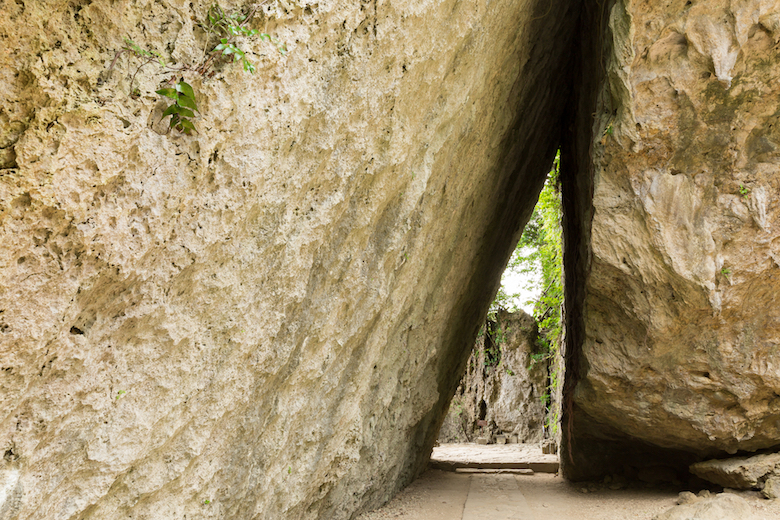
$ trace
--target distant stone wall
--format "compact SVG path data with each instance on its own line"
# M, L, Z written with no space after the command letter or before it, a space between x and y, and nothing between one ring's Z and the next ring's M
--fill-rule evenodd
M547 394L550 359L533 360L533 354L540 354L537 325L532 317L521 310L515 313L499 312L496 321L487 323L492 330L490 335L485 329L477 340L468 361L466 371L453 399L438 438L439 442L473 442L480 434L492 439L496 434L515 435L519 442L539 442L545 435L544 428L549 400ZM487 425L483 427L477 426L480 420L486 421Z

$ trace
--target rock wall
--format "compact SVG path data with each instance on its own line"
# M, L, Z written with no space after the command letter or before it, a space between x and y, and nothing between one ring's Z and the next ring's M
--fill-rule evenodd
M578 13L572 2L524 0L381 0L354 2L291 0L266 1L252 26L276 36L290 50L285 58L259 38L240 42L258 69L253 76L227 65L208 78L189 75L201 108L192 137L168 132L161 118L167 103L154 93L165 77L151 63L131 81L136 65L124 54L109 75L108 68L126 36L180 66L202 56L206 33L198 26L211 2L174 0L2 0L0 35L0 381L1 519L350 518L357 510L382 503L423 468L504 265L530 213L559 141L559 122L568 87L568 53Z
M492 436L499 434L516 435L519 442L539 442L545 435L545 423L549 398L546 394L548 386L548 359L543 359L538 339L537 324L533 318L521 310L515 313L498 311L495 322L489 320L486 325L493 329L490 333L486 330L478 337L467 364L466 371L451 402L449 410L439 434L439 442L473 442L481 434ZM488 425L482 428L477 425L477 420L486 420Z
M604 78L594 107L580 106L579 143L580 206L568 214L584 226L569 238L569 271L581 275L571 286L568 356L570 380L567 451L568 475L574 478L598 475L628 442L648 452L661 448L698 457L766 448L780 444L780 305L780 209L772 200L780 189L780 137L778 133L780 95L780 3L771 0L668 2L663 4L618 0L604 12L591 14L592 27L607 26L604 42L589 47L604 58L590 63ZM585 166L582 152L589 147L592 163ZM586 200L591 181L592 207ZM584 143L586 124L592 136ZM588 117L595 107L596 123Z

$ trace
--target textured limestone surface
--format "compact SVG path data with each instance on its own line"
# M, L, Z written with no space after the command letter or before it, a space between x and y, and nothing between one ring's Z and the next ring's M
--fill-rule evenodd
M195 90L200 111L192 137L168 132L161 116L168 103L153 93L167 77L153 62L132 78L138 64L126 53L108 70L125 36L179 67L196 63L208 42L199 23L211 2L175 0L2 0L0 23L0 458L0 519L341 519L384 501L425 467L434 439L504 265L531 210L557 146L569 44L577 14L570 2L523 0L319 0L267 0L251 26L274 35L290 50L285 57L259 38L238 40L258 69L252 76L237 66L218 66L211 77L184 74ZM253 6L226 0L227 10Z
M537 325L533 318L520 309L517 313L498 311L495 322L488 320L489 334L485 331L479 336L467 364L466 372L450 404L449 410L439 434L439 442L473 442L480 434L492 438L495 434L517 435L518 442L539 442L545 435L546 402L543 398L547 388L548 378L548 361L543 359L534 361L532 355L540 353ZM477 420L487 421L487 426L479 428Z
M580 351L572 428L592 438L638 440L650 445L703 455L769 448L780 442L780 207L772 201L780 190L780 3L774 0L648 2L643 0L617 0L603 15L609 30L602 47L604 80L592 140L593 215L587 276L584 280ZM596 450L584 435L580 440L580 450Z
M767 478L761 490L762 497L769 499L775 499L780 498L780 475L774 475Z
M653 520L731 520L735 519L760 520L751 506L744 498L728 493L722 493L713 497L703 498L689 504L678 505L661 514L655 516Z
M762 488L765 481L774 476L780 476L780 453L755 455L751 457L738 457L726 459L718 459L699 462L691 465L690 470L693 474L724 487L740 489Z

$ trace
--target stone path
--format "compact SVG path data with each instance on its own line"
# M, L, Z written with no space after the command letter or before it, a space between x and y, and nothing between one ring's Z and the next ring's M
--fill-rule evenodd
M523 494L519 488L514 475L504 474L473 474L471 478L469 490L462 514L462 520L525 520L529 518L529 506Z
M673 506L677 497L677 491L643 490L596 490L585 493L555 475L540 473L529 475L462 473L434 470L429 470L384 507L361 515L356 520L381 520L390 519L415 520L648 520Z
M676 505L678 490L645 488L614 489L598 484L572 484L554 474L526 471L518 475L519 469L493 470L489 473L468 469L445 471L430 469L383 507L359 516L355 520L381 520L391 518L405 520L648 520ZM444 445L435 449L432 461L458 462L454 454L459 454L461 463L481 461L486 464L513 463L552 462L533 446L513 445L500 446ZM780 501L767 501L747 492L742 496L748 500L760 520L780 520Z

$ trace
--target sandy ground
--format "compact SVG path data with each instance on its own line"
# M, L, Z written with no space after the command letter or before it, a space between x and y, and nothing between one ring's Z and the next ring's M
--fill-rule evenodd
M612 490L602 486L587 486L568 483L557 475L539 473L532 475L456 473L436 470L429 470L382 508L359 516L358 520L402 519L409 520L647 520L675 506L679 490L639 489ZM780 500L769 501L759 498L756 493L745 492L738 494L747 499L760 520L780 520Z
M554 474L546 473L525 474L511 473L450 472L430 469L381 509L359 515L356 520L376 520L392 518L413 520L648 520L676 505L679 489L656 489L637 486L624 489L612 489L602 484L573 484ZM478 460L488 462L548 462L552 456L543 455L535 446L513 445L498 446L445 445L435 450L432 459L447 460ZM780 500L770 501L760 498L756 492L742 492L737 494L748 500L760 520L780 520Z

